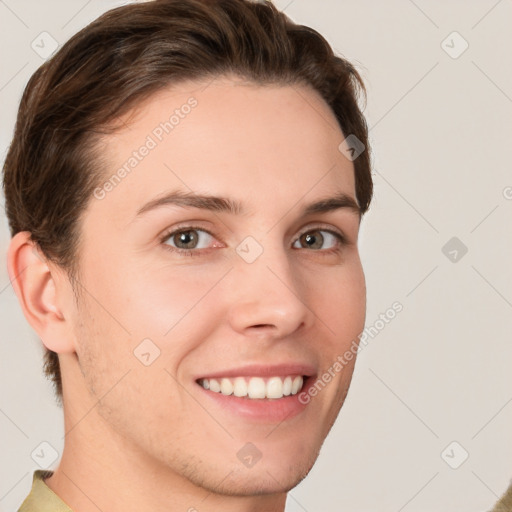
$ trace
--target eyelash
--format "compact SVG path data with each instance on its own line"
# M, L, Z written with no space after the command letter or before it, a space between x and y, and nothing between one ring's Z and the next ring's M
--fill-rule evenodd
M212 248L204 249L182 249L173 247L164 242L178 233L197 230L202 231L216 239L215 235L203 227L192 225L184 225L167 232L163 234L160 240L165 249L178 254L184 257L190 257L198 256ZM313 251L323 254L334 254L340 252L343 247L349 245L347 238L342 234L336 231L319 226L315 226L301 232L295 240L294 243L304 234L314 231L324 231L334 236L338 240L338 244L335 248Z

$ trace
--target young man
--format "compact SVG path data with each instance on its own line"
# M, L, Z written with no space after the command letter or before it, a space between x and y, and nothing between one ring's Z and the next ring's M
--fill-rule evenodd
M269 3L240 0L160 0L112 9L76 35L32 76L21 102L15 134L4 167L4 188L12 238L8 254L9 274L25 316L46 347L45 366L63 406L66 437L61 461L54 471L35 471L32 490L20 511L72 510L82 512L138 510L175 511L284 511L286 494L309 473L348 393L366 308L365 281L357 246L361 218L371 204L372 186L366 124L356 99L365 86L349 62L335 56L326 41L314 30L293 23Z

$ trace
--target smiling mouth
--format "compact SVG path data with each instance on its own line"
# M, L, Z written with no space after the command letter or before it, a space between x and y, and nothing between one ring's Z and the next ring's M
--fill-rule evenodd
M196 382L206 390L221 394L227 396L232 396L254 400L269 399L279 399L298 394L303 388L305 383L309 377L304 375L288 375L284 376L256 377L246 377L242 376L238 377L204 378L197 379Z

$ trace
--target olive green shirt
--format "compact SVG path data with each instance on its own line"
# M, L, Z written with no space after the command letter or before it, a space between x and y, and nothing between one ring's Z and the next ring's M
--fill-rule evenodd
M510 486L498 502L490 512L512 512L512 481Z
M33 475L33 479L31 491L25 499L18 510L18 512L72 512L72 509L48 487L44 481L44 479L50 477L53 473L52 471L42 470L36 470Z

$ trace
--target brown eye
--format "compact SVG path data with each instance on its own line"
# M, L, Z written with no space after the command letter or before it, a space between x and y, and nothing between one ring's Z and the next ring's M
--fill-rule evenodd
M193 249L200 249L207 248L213 237L207 231L200 229L180 229L182 230L175 231L171 233L165 238L164 242L174 248L186 250ZM201 243L204 247L200 247Z
M297 240L293 246L296 248L306 248L318 250L321 249L331 249L344 242L342 235L326 230L317 229L315 230L311 230L302 234ZM300 246L295 245L298 242ZM323 246L327 243L327 247Z
M197 244L198 238L197 234L193 231L185 231L177 234L174 234L172 238L177 247L186 249L195 248L196 244Z
M317 231L310 232L302 235L299 239L301 243L305 247L319 249L322 247L324 238L323 237L319 230L315 230Z

